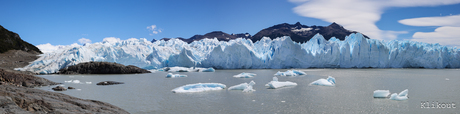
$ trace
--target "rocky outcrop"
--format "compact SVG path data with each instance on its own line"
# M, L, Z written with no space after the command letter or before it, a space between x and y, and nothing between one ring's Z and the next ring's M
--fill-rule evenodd
M55 91L66 91L67 89L65 87L61 86L57 86L53 88L51 88Z
M31 87L44 86L55 85L59 83L53 82L44 78L31 75L24 74L20 73L10 72L3 69L0 69L0 82L4 82L5 85L14 85L18 86Z
M142 69L138 67L130 65L126 66L121 64L116 63L104 62L88 62L84 63L80 63L76 65L71 66L59 70L59 74L126 74L145 73L151 73L151 72L144 69Z
M116 106L101 101L81 99L60 93L46 91L37 89L20 87L9 85L0 85L0 114L11 113L48 113L68 114L75 113L73 114L94 113L119 114L128 114L128 112Z
M22 40L17 33L12 32L6 29L2 26L0 24L0 45L1 43L0 49L0 53L2 53L6 52L10 50L21 50L26 52L37 53L42 53L38 48L31 44Z
M102 81L104 82L100 82L95 85L110 85L121 84L125 84L123 82L109 81Z

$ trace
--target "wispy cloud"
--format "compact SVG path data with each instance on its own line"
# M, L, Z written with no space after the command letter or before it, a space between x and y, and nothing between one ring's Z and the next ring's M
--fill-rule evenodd
M77 41L81 43L80 44L92 43L90 42L93 42L89 39L83 38L82 38Z
M404 31L389 31L381 30L374 24L379 21L384 10L390 7L405 7L428 6L433 6L446 5L460 3L460 0L394 0L288 0L294 3L301 4L294 8L293 7L294 12L302 16L320 19L324 21L331 22L335 22L343 26L348 29L360 32L369 36L374 39L387 40L391 40L396 39L398 34L403 34L408 32Z
M444 45L456 46L460 47L460 15L454 15L450 16L428 17L414 18L401 20L397 21L402 24L413 26L438 26L438 28L433 32L418 32L414 33L412 41L417 41L431 43L438 43Z
M150 35L152 35L157 34L162 32L162 30L157 28L157 26L155 25L149 25L151 26L147 26L147 29L153 33L150 33Z

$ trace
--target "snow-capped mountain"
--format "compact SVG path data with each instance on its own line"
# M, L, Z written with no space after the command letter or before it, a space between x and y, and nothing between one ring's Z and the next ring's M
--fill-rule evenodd
M179 39L185 42L190 43L194 41L198 41L204 39L211 39L216 38L220 41L228 41L233 39L240 38L250 39L254 42L261 40L264 37L268 37L272 39L285 36L289 36L292 40L299 43L303 43L309 41L314 35L319 34L323 35L327 41L328 40L333 37L335 37L340 40L345 40L345 37L353 33L359 33L355 31L348 30L336 23L332 23L331 25L327 26L309 26L300 24L300 21L295 24L291 24L285 23L272 26L273 27L266 28L260 31L253 36L248 33L232 34L228 34L221 31L215 31L208 33L204 35L195 35L189 38L182 38L178 37L177 39ZM167 41L172 38L165 38L161 39ZM153 39L152 42L158 41L159 40ZM369 38L365 35L362 35L366 38Z
M248 33L232 34L228 34L224 32L220 31L215 31L208 33L204 35L195 35L190 38L187 39L183 38L176 38L188 43L192 43L194 41L198 41L206 38L208 39L212 39L216 38L219 41L227 41L239 38L251 38L251 35ZM167 41L171 39L173 38L164 38L160 40L164 40ZM154 39L153 38L152 42L158 41Z
M328 40L324 39L322 35L317 34L309 41L305 43L297 43L293 41L288 36L272 39L265 37L254 43L249 39L240 38L226 42L215 39L204 39L190 43L177 39L172 39L167 41L161 40L153 43L144 39L132 39L121 41L106 42L101 42L79 46L68 47L51 53L42 54L41 57L29 65L20 69L40 73L52 73L56 72L60 69L83 62L94 61L98 61L115 62L126 65L133 65L147 69L151 69L174 66L193 67L212 67L220 69L241 69L276 68L460 68L460 50L456 48L448 47L437 44L432 44L408 41L395 41L383 42L378 40L365 38L361 33L352 33L342 41L334 37Z
M251 39L254 42L258 41L264 37L269 37L273 39L278 37L289 36L290 36L292 40L299 43L303 43L309 41L312 37L313 39L314 35L319 34L323 35L326 40L328 40L333 37L334 37L340 40L345 40L345 37L353 33L359 33L357 32L348 30L336 23L332 23L331 25L327 26L309 26L300 24L300 22L295 23L297 24L291 24L285 23L272 26L273 27L266 28L260 31L254 35ZM365 35L362 35L366 38L369 38Z

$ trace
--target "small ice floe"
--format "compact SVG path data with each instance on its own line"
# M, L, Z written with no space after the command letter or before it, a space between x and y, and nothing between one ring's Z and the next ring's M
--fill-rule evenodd
M78 80L70 80L68 81L64 81L67 83L76 83L77 84L81 82Z
M246 73L244 72L237 75L235 75L232 77L239 78L250 78L256 76L256 74L252 73Z
M243 92L249 92L256 91L253 89L253 85L255 85L255 83L256 82L252 81L248 84L249 83L244 83L237 85L229 87L228 90L243 90Z
M174 93L183 93L200 92L216 90L221 90L226 88L226 85L219 83L198 83L194 84L189 84L182 86L176 88L171 91Z
M375 98L387 98L388 96L389 94L390 96L390 91L388 90L375 90L373 96Z
M445 78L446 81L451 80L449 78Z
M213 68L203 68L203 69L199 71L203 72L215 72L215 69Z
M306 75L306 73L302 71L294 70L288 70L285 72L281 72L279 71L275 74L273 75L278 76L295 76L302 75Z
M273 81L271 81L264 86L268 86L269 89L275 89L285 87L295 86L298 84L293 82L288 81L282 82L278 81L278 78L277 77L273 77Z
M215 69L213 68L208 68L192 67L189 68L185 67L179 67L175 66L177 67L167 67L157 71L162 71L177 72L215 72Z
M396 93L391 94L390 99L393 100L399 100L397 101L407 100L408 98L408 89L406 89L404 90L398 94Z
M166 78L170 78L183 77L187 77L187 75L176 74L168 73L166 77Z
M87 84L92 84L92 82L84 82Z
M328 86L335 86L336 81L334 80L336 79L330 76L329 75L327 79L323 79L323 78L317 80L309 84L311 85L315 85Z

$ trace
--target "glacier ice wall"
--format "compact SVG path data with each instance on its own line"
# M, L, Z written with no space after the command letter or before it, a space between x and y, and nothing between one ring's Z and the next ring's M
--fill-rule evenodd
M329 41L324 39L322 35L317 34L309 41L305 43L298 43L294 42L287 36L272 40L269 38L264 38L257 42L253 43L249 40L240 38L226 42L215 39L205 39L188 44L178 39L172 39L168 41L157 41L152 43L144 39L131 39L122 41L110 42L106 41L80 46L70 46L66 48L58 50L52 53L42 54L40 58L36 60L29 65L19 69L40 73L54 73L63 68L83 62L98 61L115 62L126 65L134 65L142 68L151 69L174 66L193 67L212 67L220 69L237 69L278 68L460 68L460 50L456 48L443 46L436 44L408 41L394 41L385 42L378 40L364 38L362 34L358 33L347 36L344 42L332 37Z

